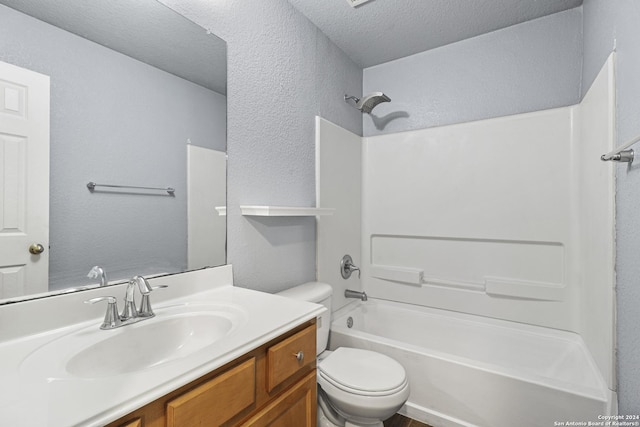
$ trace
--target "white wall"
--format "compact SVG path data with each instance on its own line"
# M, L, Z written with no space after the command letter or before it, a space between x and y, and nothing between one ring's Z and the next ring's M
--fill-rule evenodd
M361 94L363 71L309 21L285 0L271 0L267 2L178 0L161 1L226 40L228 49L228 244L227 261L233 265L237 285L268 291L277 291L315 278L315 218L288 219L276 218L250 219L240 216L239 204L315 206L315 116L320 115L357 134L361 133L362 115L343 101L344 93Z
M577 104L580 98L582 43L582 10L577 8L524 23L373 67L364 70L363 92L384 91L393 101L381 105L363 119L363 131L365 136L412 130ZM598 70L604 61L606 55L599 64Z
M640 323L640 264L638 255L640 251L640 199L638 190L640 186L640 168L637 161L630 167L617 165L617 194L616 201L617 257L616 263L617 285L617 307L618 321L617 336L618 358L618 384L620 412L624 414L640 414L640 335L637 328ZM617 89L616 97L617 109L617 136L616 145L620 145L640 134L640 67L640 26L640 2L633 0L585 0L583 5L584 21L584 61L582 87L584 92L591 84L598 72L601 63L616 46L617 56L616 75Z

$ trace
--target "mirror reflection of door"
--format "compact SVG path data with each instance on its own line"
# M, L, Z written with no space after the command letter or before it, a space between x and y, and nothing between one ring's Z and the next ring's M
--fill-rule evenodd
M41 74L5 63L0 61L0 299L48 291L49 237L49 125L50 86L49 77Z

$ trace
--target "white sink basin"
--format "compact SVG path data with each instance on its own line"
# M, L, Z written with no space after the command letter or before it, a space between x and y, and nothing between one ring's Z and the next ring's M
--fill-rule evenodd
M35 375L49 380L68 377L87 378L110 377L148 369L190 356L205 349L228 336L240 325L246 321L246 315L241 308L226 305L204 304L185 304L156 310L156 317L112 330L99 330L99 323L80 329L56 339L33 351L22 363L21 371L30 376Z
M184 357L217 341L231 331L233 324L228 318L209 313L197 313L178 316L173 316L151 323L147 321L133 325L123 333L102 340L81 351L70 359L66 365L67 372L78 377L100 377L132 372L158 365L179 358Z

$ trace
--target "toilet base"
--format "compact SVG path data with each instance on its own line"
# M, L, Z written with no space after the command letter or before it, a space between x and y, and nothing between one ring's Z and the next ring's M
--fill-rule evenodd
M379 421L374 423L375 424L365 424L367 425L359 424L354 424L348 421L345 422L345 427L383 427L383 422Z
M317 413L317 427L384 427L382 421L378 421L371 424L355 424L351 422L347 421L342 425L338 425L330 421L325 415L320 406L318 406Z
M318 407L317 426L318 427L340 427L330 421L324 414L320 407Z

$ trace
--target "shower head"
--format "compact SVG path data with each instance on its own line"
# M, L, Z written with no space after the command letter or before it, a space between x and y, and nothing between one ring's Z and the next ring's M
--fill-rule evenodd
M353 96L345 95L345 102L351 99L355 102L355 107L359 110L364 113L370 114L373 109L379 104L383 102L390 102L391 100L388 96L381 92L375 92L366 96L361 99Z

